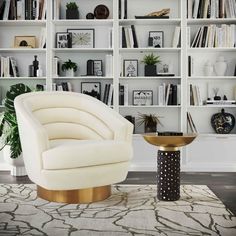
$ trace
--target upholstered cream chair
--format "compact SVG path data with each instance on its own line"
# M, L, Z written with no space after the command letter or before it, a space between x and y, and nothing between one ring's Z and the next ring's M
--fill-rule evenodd
M82 203L102 200L111 195L111 184L117 183L122 181L126 178L128 171L128 167L133 153L131 141L133 128L133 125L119 114L100 101L90 96L84 94L68 92L34 92L21 95L16 98L14 102L15 106L26 171L30 179L37 184L37 192L39 197L52 201L75 203Z

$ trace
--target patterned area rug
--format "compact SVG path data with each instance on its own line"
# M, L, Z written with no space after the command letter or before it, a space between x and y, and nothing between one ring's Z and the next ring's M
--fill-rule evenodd
M207 186L190 185L181 186L181 200L174 202L157 201L156 196L156 186L152 185L123 185L113 186L111 197L104 201L91 204L67 204L51 203L36 197L36 186L31 184L25 185L8 185L0 184L0 235L8 236L11 235L38 235L67 236L65 235L78 236L88 235L98 236L149 235L147 236L164 235L214 235L231 236L236 235L236 218L222 203L212 192Z

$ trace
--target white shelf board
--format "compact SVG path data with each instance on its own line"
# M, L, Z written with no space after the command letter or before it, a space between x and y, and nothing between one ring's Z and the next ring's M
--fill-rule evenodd
M52 49L54 52L63 53L71 53L75 52L73 53L82 52L93 52L91 53L96 52L113 52L113 49L111 48L54 48Z
M188 52L196 53L211 52L234 52L235 54L236 48L234 47L229 48L231 47L226 48L228 47L222 48L209 48L205 47L207 48L188 48Z
M46 77L34 77L22 76L20 77L0 77L1 81L6 80L46 80Z
M142 105L144 106L132 105L125 106L123 105L119 105L119 108L179 108L182 106L178 105L169 105L167 106L153 105L146 106Z
M198 136L201 137L212 137L221 138L236 137L236 134L223 134L209 133L198 133Z
M61 76L57 77L53 77L53 79L58 80L64 80L62 79L73 80L83 79L87 80L89 79L104 80L110 80L114 79L111 77L95 76L78 76L70 77L64 76Z
M226 18L214 19L206 18L208 19L201 18L203 19L189 19L187 20L187 24L191 25L210 24L235 24L236 22L236 18Z
M236 76L194 76L190 77L187 77L188 80L235 80L236 78Z
M18 26L46 26L46 20L0 20L0 26L15 26L13 27Z
M108 25L112 26L112 25L114 21L113 19L105 19L107 20L99 19L101 20L95 19L88 20L84 19L80 19L82 20L53 20L52 23L56 26L79 26L77 25L84 26L89 26L89 25L93 26L98 25L98 26L103 25Z
M145 79L152 80L158 80L173 79L181 79L181 77L179 76L153 76L155 77L151 76L139 76L135 77L120 77L121 80L147 80Z
M176 52L180 52L181 50L181 48L121 48L118 50L122 53L135 53L150 52L172 52L170 53Z
M191 105L193 106L188 106L188 108L194 108L192 109L202 108L206 108L204 109L209 108L222 108L226 107L231 108L236 108L236 105L198 105L200 106L194 105L195 106Z
M127 19L119 20L119 24L122 25L179 25L181 21L181 19L175 18L177 19L171 18L173 19Z
M46 53L46 49L42 48L0 48L0 52L13 53L23 53L27 52L32 53Z

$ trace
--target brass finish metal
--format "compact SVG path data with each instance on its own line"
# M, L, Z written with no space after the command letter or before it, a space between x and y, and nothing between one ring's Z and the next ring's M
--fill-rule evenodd
M82 189L74 190L47 190L40 186L37 186L37 193L38 197L39 197L46 200L54 202L67 203L88 203L100 201L104 200L110 196L111 194L111 185L106 185L108 186L103 186L91 188Z
M151 144L156 146L160 146L161 148L161 150L170 151L174 151L178 150L178 147L184 146L192 142L197 136L198 135L192 134L183 134L183 136L158 136L158 134L154 133L150 133L148 134L144 134L143 136L146 141Z
M164 147L160 146L159 149L159 150L164 151L177 151L180 149L177 147Z

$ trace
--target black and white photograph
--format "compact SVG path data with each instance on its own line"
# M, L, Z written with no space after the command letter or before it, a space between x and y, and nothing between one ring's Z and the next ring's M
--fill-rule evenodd
M72 48L94 48L95 46L95 30L93 29L67 29L68 34L69 33L72 33Z
M123 65L123 76L126 77L137 77L138 75L138 60L124 60Z
M103 76L102 61L103 60L93 60L94 64L94 76Z
M156 48L163 48L164 46L164 32L162 31L149 31L149 42L152 44L148 46L150 46Z
M142 106L146 106L153 105L153 91L151 90L134 90L133 93L133 105Z
M83 93L89 95L98 99L99 100L101 100L101 83L99 82L81 82L81 93Z
M57 32L56 35L56 48L68 48L70 47L69 43L70 45L70 33L66 32Z

